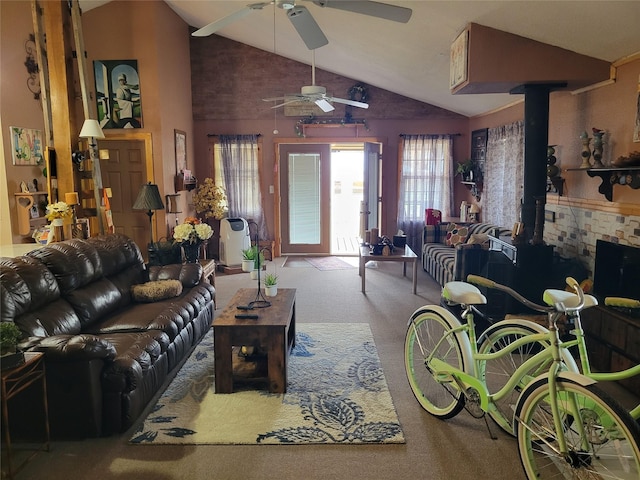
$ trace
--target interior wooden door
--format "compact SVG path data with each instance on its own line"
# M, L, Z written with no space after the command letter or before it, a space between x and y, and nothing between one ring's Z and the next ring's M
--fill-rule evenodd
M283 144L280 148L280 179L282 232L281 254L330 254L330 146L326 144Z
M141 187L147 180L145 142L141 140L114 140L104 139L99 142L100 149L109 149L109 159L101 160L102 181L105 188L111 188L112 196L110 200L115 232L125 234L134 240L144 253L145 247L150 242L149 216L145 212L131 209Z

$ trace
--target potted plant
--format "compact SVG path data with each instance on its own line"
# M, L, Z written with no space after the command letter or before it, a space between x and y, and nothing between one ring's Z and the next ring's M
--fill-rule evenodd
M266 274L264 281L265 289L265 295L270 297L277 296L277 285L278 277L276 274L272 274L268 273L270 274Z
M258 274L258 270L262 268L265 260L264 255L261 250L258 254L258 252L257 247L253 247L255 248L254 255L254 260L253 270L251 270L251 279L255 280L256 279L257 279Z
M242 250L243 259L242 262L242 272L250 272L254 269L254 265L255 261L256 251L255 247L250 247L250 248Z
M23 352L17 352L16 349L18 342L21 337L21 333L18 327L12 322L2 322L0 325L0 352L2 367L3 369L18 366L24 362L24 356Z
M474 174L475 166L473 160L468 159L463 162L457 164L456 174L461 176L463 181L474 181Z

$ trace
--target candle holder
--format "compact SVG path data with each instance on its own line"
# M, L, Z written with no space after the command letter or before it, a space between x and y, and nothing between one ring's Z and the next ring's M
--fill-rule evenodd
M591 168L591 164L589 160L591 156L590 141L592 140L588 136L587 132L585 130L580 136L582 143L582 153L581 151L582 162L579 168L583 169L587 169Z

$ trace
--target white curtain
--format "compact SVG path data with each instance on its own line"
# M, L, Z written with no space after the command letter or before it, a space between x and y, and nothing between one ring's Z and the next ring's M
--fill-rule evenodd
M402 149L400 173L400 184L397 227L405 232L407 236L407 243L415 252L419 252L421 247L421 237L424 225L425 208L431 208L440 210L444 216L450 216L453 209L452 183L453 179L453 143L451 135L404 135L402 142Z
M488 129L488 134L483 191L484 203L482 212L484 221L500 226L511 228L514 223L521 220L521 205L523 194L524 168L524 123L520 121L509 125Z
M219 137L220 147L223 185L227 196L230 218L242 217L257 224L260 239L269 239L263 212L261 195L259 171L258 135L222 135ZM255 232L251 227L252 237Z

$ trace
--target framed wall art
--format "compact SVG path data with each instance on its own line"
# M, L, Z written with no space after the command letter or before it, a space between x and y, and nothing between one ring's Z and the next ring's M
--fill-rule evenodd
M28 166L40 164L43 160L43 134L41 130L11 126L10 131L13 165L19 165Z
M102 129L142 128L142 117L141 94L137 60L95 60L94 63L95 84L98 119Z
M468 29L465 29L454 41L451 46L450 55L450 89L453 89L466 81L468 76L468 42L469 34Z

